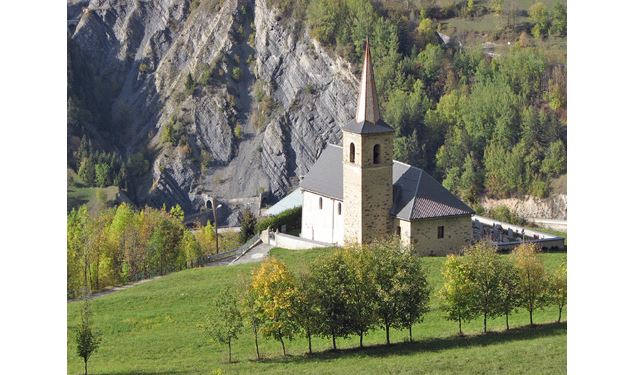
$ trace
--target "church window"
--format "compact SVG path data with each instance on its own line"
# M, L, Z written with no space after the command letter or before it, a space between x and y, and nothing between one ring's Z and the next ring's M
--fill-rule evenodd
M378 144L376 144L373 149L373 163L375 164L379 164L380 162L380 145Z
M401 227L399 226L397 226L396 230L396 234L399 238L401 235Z
M342 204L340 203L338 203L338 215L341 215L342 209Z
M355 161L355 147L354 143L350 143L349 152L349 161L350 163L354 163Z
M444 226L438 226L438 229L437 238L440 239L444 238Z
M323 201L321 196L319 199L319 209L321 210L323 205Z

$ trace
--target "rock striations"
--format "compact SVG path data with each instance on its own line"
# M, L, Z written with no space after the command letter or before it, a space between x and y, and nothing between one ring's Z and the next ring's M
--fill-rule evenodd
M194 2L178 0L94 0L80 3L83 10L77 12L78 2L68 3L69 11L78 21L69 27L70 67L84 71L83 92L92 99L94 116L102 122L101 129L109 134L113 146L126 156L141 150L152 156L150 173L137 184L136 195L140 204L181 204L187 212L198 211L205 203L204 196L218 196L226 199L268 193L274 198L283 196L300 176L306 173L327 143L340 143L341 135L340 127L354 116L356 80L346 62L327 53L304 31L298 31L263 0L203 0ZM179 133L178 137L170 142L165 132Z

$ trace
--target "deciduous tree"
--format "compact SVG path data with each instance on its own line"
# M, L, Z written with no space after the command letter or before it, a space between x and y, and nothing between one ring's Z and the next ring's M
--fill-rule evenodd
M230 363L232 360L232 356L231 346L232 340L238 339L238 334L243 326L243 323L235 290L228 287L219 292L213 300L212 305L212 309L203 328L212 340L220 344L228 345L228 357Z
M285 338L292 339L298 328L296 322L294 314L298 296L298 292L294 277L288 270L285 264L275 258L271 257L262 262L260 266L254 271L252 282L252 287L256 297L255 302L255 307L261 321L261 330L263 335L274 338L280 342L283 350L283 353L286 357L286 347L284 341Z
M459 325L459 335L463 335L462 328L462 322L474 319L476 315L475 311L471 309L470 299L472 295L472 287L467 276L467 271L465 261L461 257L454 255L449 255L444 263L443 274L444 283L439 292L442 308L446 313L447 320L457 321Z
M514 249L512 256L513 261L520 278L519 284L519 297L522 306L529 311L530 325L534 326L533 317L533 313L535 309L543 307L548 298L548 282L543 263L539 256L540 250L536 244L532 243L523 243Z
M557 306L559 310L557 323L561 323L562 311L566 304L567 298L567 263L562 263L550 276L549 282L550 292L550 298L551 302Z

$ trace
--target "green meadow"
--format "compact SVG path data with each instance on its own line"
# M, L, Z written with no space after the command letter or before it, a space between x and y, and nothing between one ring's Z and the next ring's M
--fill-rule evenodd
M300 335L288 344L289 356L283 357L279 342L259 338L262 360L256 362L253 335L246 328L232 346L233 363L227 363L227 348L210 342L199 326L208 314L214 314L209 305L213 296L227 285L236 285L241 278L246 278L258 264L201 268L182 271L95 299L92 304L94 326L102 333L102 345L89 361L89 374L233 374L250 373L297 374L420 373L447 374L467 373L474 374L566 374L566 310L563 314L563 323L554 323L558 314L556 306L540 310L534 316L538 327L530 328L528 314L524 309L510 316L511 331L505 331L504 316L488 322L488 329L495 331L483 336L481 318L462 325L466 336L459 338L457 323L445 320L436 292L442 282L441 271L445 257L426 257L421 259L434 290L430 312L413 329L414 343L409 343L407 330L391 330L392 345L384 346L385 334L381 328L371 331L364 339L365 349L357 349L358 337L338 338L338 351L330 350L330 338L313 338L314 355L308 355L307 340ZM68 329L67 352L68 374L83 374L83 361L76 355L73 330L78 321L78 302L70 302L68 306ZM283 260L295 272L308 268L312 260L329 249L298 251L273 249L271 254ZM566 260L566 253L546 253L541 256L550 271Z

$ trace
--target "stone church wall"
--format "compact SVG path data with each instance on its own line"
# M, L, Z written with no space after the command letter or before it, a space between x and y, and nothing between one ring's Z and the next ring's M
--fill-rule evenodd
M454 253L458 253L465 247L470 245L472 238L472 226L470 214L463 216L418 220L410 222L405 220L395 219L395 225L400 227L402 243L406 245L413 244L416 255L445 255ZM438 238L438 226L443 226L444 238Z

